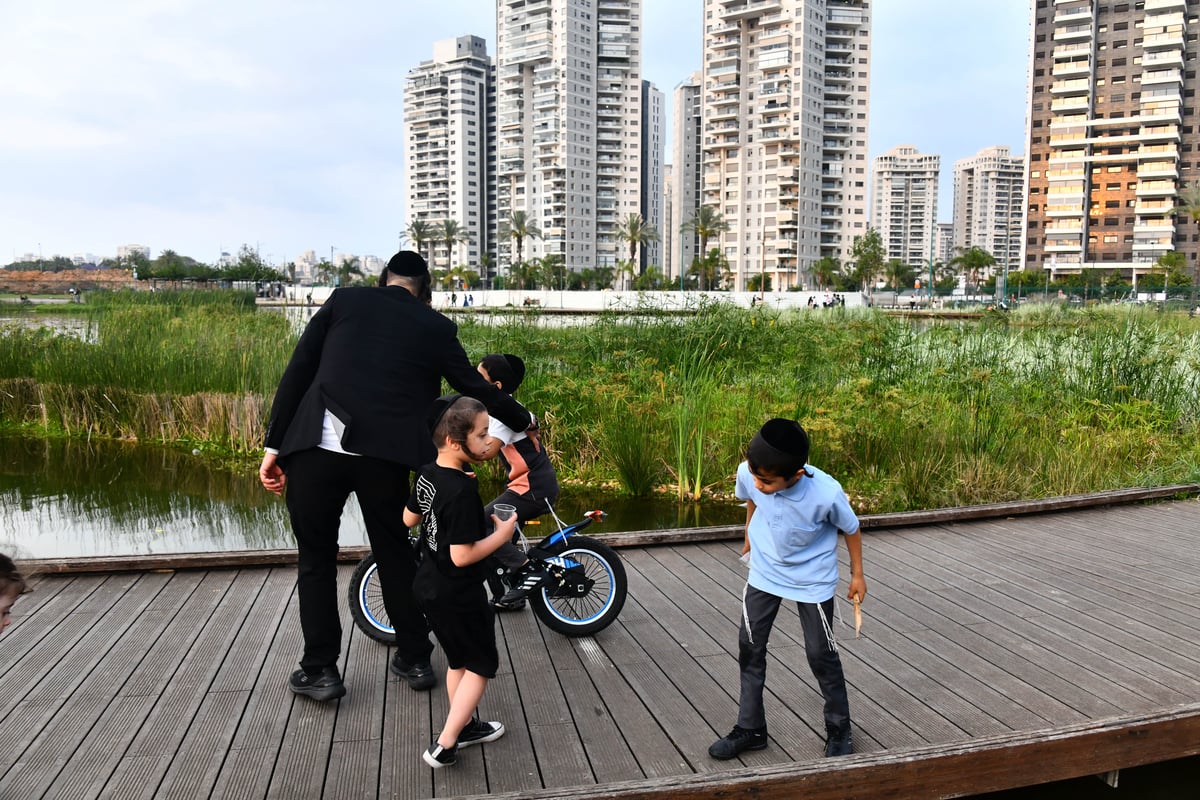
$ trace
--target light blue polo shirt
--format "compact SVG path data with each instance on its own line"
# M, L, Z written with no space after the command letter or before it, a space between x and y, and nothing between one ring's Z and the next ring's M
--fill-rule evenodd
M756 509L749 522L748 533L751 547L749 584L755 588L786 599L809 603L819 603L830 599L836 591L838 578L837 545L838 530L854 535L859 529L859 522L840 483L819 469L806 464L806 469L813 477L804 476L793 486L772 494L764 494L756 489L747 463L742 461L737 470L736 497L754 502Z

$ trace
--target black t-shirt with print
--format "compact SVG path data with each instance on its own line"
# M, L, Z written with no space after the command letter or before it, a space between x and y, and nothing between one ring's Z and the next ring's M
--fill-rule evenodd
M454 566L450 554L450 544L469 544L486 537L486 525L483 506L474 474L429 463L419 470L407 506L409 510L421 515L422 519L418 550L422 555L423 565L430 560L440 575L456 582L483 582L488 569L482 561L465 567Z

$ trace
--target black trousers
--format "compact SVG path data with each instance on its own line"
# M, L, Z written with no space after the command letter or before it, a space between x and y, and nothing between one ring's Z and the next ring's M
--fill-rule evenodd
M384 604L396 633L398 650L405 662L427 661L433 648L427 623L413 597L412 585L417 563L402 516L410 491L410 468L375 458L348 455L315 448L287 456L285 470L287 478L286 502L298 548L298 599L305 649L299 666L312 673L337 664L341 642L340 603L344 601L337 589L338 532L343 509L351 492L356 493L378 569Z
M766 671L767 642L782 601L780 597L746 585L743 597L743 611L739 637L739 663L741 674L738 726L753 729L765 727L766 723L763 699ZM848 698L843 670L832 629L835 600L831 598L821 604L797 602L804 637L807 660L824 698L824 718L827 734L837 736L849 731L850 722Z

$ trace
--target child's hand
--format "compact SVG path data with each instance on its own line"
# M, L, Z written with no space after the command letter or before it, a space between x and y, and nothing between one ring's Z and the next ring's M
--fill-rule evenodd
M507 536L511 538L516 529L517 521L516 514L505 520L501 520L494 512L491 516L494 526L494 532L505 532Z

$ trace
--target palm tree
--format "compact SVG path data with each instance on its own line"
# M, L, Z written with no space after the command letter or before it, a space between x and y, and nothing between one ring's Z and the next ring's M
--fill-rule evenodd
M413 242L417 253L424 257L423 248L424 244L433 240L435 233L433 227L429 222L419 219L414 219L408 225L405 230L405 235L409 240Z
M831 256L825 256L813 264L812 270L812 274L820 290L826 290L832 287L835 280L841 271L841 267L837 260Z
M884 269L884 276L893 291L898 293L911 284L915 276L915 272L913 268L905 264L899 259L894 258L889 260Z
M438 240L447 247L447 268L451 268L453 264L453 249L456 244L463 243L468 243L472 240L469 232L457 221L450 219L444 219L437 228Z
M356 256L343 259L341 263L336 266L334 272L339 286L347 286L352 284L352 279L356 277L360 279L365 276L360 266L360 259Z
M512 263L513 267L523 262L523 245L526 238L541 238L541 231L531 221L525 211L512 211L507 219L501 222L501 234L514 240L514 248L515 258Z
M729 225L720 212L714 207L702 205L697 211L693 217L683 223L681 227L682 232L691 232L700 238L700 247L699 258L703 259L707 257L707 245L710 238L721 234L729 230Z
M963 247L958 248L958 254L949 263L959 267L967 277L967 283L978 290L979 278L982 271L995 265L997 260L989 253L975 245L969 248Z
M1176 213L1185 213L1195 222L1200 223L1200 181L1195 181L1186 185L1180 190L1176 207ZM1197 305L1197 287L1200 282L1200 259L1193 263L1191 283L1191 296L1190 309L1194 315Z
M659 240L659 233L654 225L646 222L640 213L631 213L616 226L615 235L619 241L625 241L629 243L629 261L631 265L636 264L637 249L641 245ZM640 275L640 266L637 271Z

